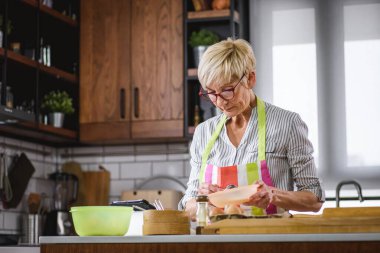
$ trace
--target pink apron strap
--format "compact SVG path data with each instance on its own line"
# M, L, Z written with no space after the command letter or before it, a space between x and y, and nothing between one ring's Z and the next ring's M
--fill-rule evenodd
M267 185L271 187L273 187L274 186L271 179L267 165L265 160L261 161L260 162L261 174L263 182ZM277 213L277 207L272 204L270 204L266 209L266 213L269 214L273 214Z
M205 182L209 184L212 184L212 179L213 169L213 165L207 165L205 173Z

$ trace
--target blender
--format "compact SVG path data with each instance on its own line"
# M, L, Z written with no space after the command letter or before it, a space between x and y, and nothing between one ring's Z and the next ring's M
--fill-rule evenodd
M53 206L52 211L47 214L45 228L45 235L74 235L73 223L70 215L69 210L72 204L76 201L77 197L78 189L78 180L76 176L72 174L61 172L57 172L50 175L49 179L53 181Z

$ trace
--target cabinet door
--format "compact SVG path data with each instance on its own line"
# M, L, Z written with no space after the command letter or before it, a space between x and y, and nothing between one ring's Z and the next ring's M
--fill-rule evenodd
M132 27L131 49L132 59L131 63L132 75L132 93L133 98L132 115L132 138L178 137L183 137L183 19L183 1L177 0L132 0Z
M80 80L80 139L83 141L124 140L130 138L130 104L130 53L130 20L131 0L87 0L81 2L81 25Z

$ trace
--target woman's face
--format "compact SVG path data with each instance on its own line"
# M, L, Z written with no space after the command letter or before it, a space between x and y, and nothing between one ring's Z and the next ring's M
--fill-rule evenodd
M215 102L213 102L215 106L217 106L225 115L229 117L233 117L238 115L242 113L249 107L250 103L250 93L255 81L255 75L253 71L249 76L247 75L243 76L242 79L236 81L229 84L225 84L221 85L215 83L208 86L207 93L216 92L216 94L225 94L221 92L228 90L229 91L233 89L234 95L232 99L225 100L218 95Z

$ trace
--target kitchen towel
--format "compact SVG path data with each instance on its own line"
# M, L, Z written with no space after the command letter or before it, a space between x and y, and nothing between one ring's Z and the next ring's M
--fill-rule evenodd
M3 200L3 204L4 208L16 208L20 202L23 196L29 181L31 177L35 171L35 169L30 161L25 154L26 153L21 153L19 157L17 157L13 167L11 169L9 175L9 180L13 193L13 197L7 201Z

